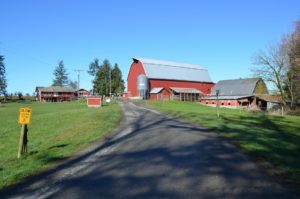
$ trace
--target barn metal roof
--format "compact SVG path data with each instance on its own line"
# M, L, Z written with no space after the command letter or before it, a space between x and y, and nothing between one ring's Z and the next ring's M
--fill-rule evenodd
M161 90L165 89L162 87L156 87L158 88L153 88L150 92L150 94L156 94L161 92Z
M149 79L157 79L178 80L188 81L205 82L212 82L212 81L208 72L208 70L199 65L180 63L175 62L158 60L142 58L133 58L133 60L137 60L141 62L143 65L146 75Z
M174 87L170 87L170 89L177 93L185 93L198 94L203 93L197 89L193 88L182 88Z
M75 89L71 88L73 87L65 86L52 86L48 87L37 87L37 91L38 90L42 92L71 92L71 93L75 92Z
M257 84L259 80L262 80L259 78L248 78L244 79L240 79L224 80L219 81L212 89L212 95L216 95L216 90L219 90L219 95L230 96L250 96L254 94L254 91Z

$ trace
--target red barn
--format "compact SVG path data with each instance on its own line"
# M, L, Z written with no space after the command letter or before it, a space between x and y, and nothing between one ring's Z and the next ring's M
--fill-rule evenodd
M199 65L196 65L157 60L141 58L133 58L133 63L132 63L128 74L127 83L127 97L131 98L154 99L175 99L185 101L197 101L200 95L209 94L214 84L211 79L207 70Z

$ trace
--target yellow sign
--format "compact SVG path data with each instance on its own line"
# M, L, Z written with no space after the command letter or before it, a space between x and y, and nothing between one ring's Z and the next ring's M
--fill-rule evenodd
M32 111L32 109L27 107L22 107L24 108L20 108L19 111L19 116L18 123L23 125L24 124L29 124L30 122Z

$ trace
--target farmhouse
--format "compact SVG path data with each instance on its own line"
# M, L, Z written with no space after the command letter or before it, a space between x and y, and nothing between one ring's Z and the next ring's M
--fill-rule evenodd
M36 87L36 97L38 101L45 102L54 102L69 101L73 100L75 97L75 93L76 91L72 88L67 86L63 87L59 86L52 86L50 87Z
M238 108L236 107L246 107L252 109L266 109L269 96L267 88L264 82L261 78L248 78L244 79L221 80L212 88L212 92L210 96L206 96L201 99L202 104L214 105L214 107L217 103L221 106L226 107Z
M151 99L155 100L164 99L173 99L185 101L199 101L199 96L210 93L214 84L211 79L207 70L201 66L189 64L158 60L141 58L134 58L130 68L127 80L127 91L126 95L128 98Z

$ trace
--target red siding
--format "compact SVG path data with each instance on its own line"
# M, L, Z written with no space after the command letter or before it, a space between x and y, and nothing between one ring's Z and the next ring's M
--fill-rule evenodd
M75 94L76 93L64 92L39 92L38 95L39 100L42 101L46 100L47 101L70 101L74 98Z
M153 100L157 100L170 99L170 92L165 89L163 89L160 93L156 94L150 94L150 99Z
M127 91L128 97L133 97L138 96L137 85L137 77L141 74L145 74L145 72L141 62L133 62L131 65L128 76L127 81Z
M185 81L167 80L162 80L150 79L150 83L149 81L150 86L150 90L156 87L161 87L168 88L173 87L190 88L195 88L199 90L205 94L210 94L211 90L211 89L214 85L214 83L209 83L193 82Z
M219 100L219 105L222 106L227 107L225 106L236 107L238 106L238 100ZM208 100L202 99L201 102L201 104L216 105L217 101L218 100ZM222 104L223 102L223 106ZM229 104L230 102L230 106Z

